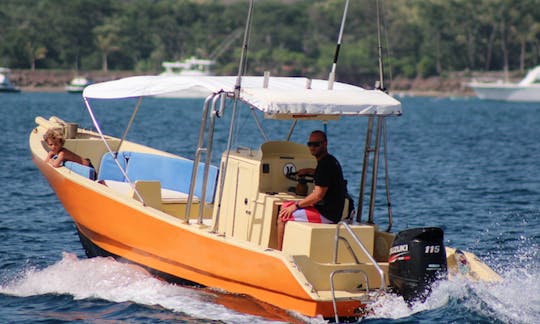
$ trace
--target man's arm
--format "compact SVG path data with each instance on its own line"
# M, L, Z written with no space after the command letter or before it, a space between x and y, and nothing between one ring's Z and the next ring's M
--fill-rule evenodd
M297 173L298 176L303 176L308 175L313 176L315 173L315 169L313 168L303 168L298 170Z
M315 205L316 203L323 199L328 189L328 187L323 187L315 185L313 191L307 196L303 199L298 202L298 203L301 209L302 208Z
M295 204L291 205L286 208L282 208L279 215L283 220L288 220L294 211L300 208L303 208L314 205L318 202L323 199L328 189L328 187L315 186L313 191L307 196L303 199L299 201Z

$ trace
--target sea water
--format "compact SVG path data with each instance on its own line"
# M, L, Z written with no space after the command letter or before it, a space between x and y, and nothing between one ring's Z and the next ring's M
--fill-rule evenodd
M428 300L408 307L401 297L388 295L373 305L375 312L363 321L370 323L466 323L537 323L540 318L540 259L539 255L540 199L540 104L491 102L462 98L422 98L401 97L404 116L388 119L386 123L389 179L393 218L392 232L419 226L437 226L445 230L445 245L473 252L502 276L503 282L491 284L460 279L438 282ZM264 323L273 321L324 322L321 318L308 318L292 313L277 319L240 312L234 305L252 302L247 297L235 296L226 304L220 301L228 294L210 289L178 286L158 280L139 268L104 258L87 259L79 243L74 224L31 160L27 137L35 125L34 118L39 115L47 118L54 115L89 129L92 124L80 95L57 93L26 93L0 95L0 111L3 133L0 203L0 322L141 322ZM201 100L147 99L143 104L128 135L129 139L193 158L201 117ZM327 129L329 137L329 149L341 162L351 192L357 195L366 121L356 118L345 118L326 124L319 122L298 123L292 139L303 144L313 128ZM96 103L96 114L107 133L120 136L127 124L135 101ZM258 130L248 109L240 106L235 128L234 144L254 148L264 137ZM221 152L226 146L230 119L225 117L217 121L215 152L211 158L216 165ZM291 124L262 120L263 127L270 139L284 139ZM388 227L384 189L380 187L374 219L384 228ZM228 117L233 107L229 106L226 112Z

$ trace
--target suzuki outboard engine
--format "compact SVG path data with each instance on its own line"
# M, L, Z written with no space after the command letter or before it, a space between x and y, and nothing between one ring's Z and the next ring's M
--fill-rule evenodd
M447 265L446 254L443 239L443 233L442 229L433 227L427 228L415 228L402 231L397 234L390 250L389 263L389 277L390 285L395 292L403 297L405 301L409 304L416 300L424 301L431 292L431 285L434 281L447 277Z

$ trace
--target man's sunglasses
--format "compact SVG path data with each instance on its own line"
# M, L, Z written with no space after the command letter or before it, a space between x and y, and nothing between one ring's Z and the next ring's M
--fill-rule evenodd
M318 147L324 142L322 141L309 141L308 143L307 141L307 146L310 147Z

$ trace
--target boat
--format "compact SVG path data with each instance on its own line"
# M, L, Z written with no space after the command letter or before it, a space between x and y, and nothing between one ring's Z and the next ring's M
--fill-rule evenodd
M501 278L474 254L445 246L442 229L427 226L391 233L392 215L387 188L388 210L376 213L377 178L388 176L376 167L386 160L386 118L401 118L402 107L399 101L380 90L368 90L349 84L324 80L295 77L274 77L267 74L261 77L201 76L138 76L89 85L82 95L96 131L81 128L57 117L36 117L36 127L30 132L29 143L32 159L74 221L81 242L88 257L106 256L141 266L157 276L173 282L200 285L233 294L246 295L279 308L312 317L319 316L333 321L356 320L375 310L370 305L391 292L400 295L408 302L425 299L436 280L461 276L475 281L496 282ZM355 216L351 216L349 199L344 201L344 216L338 224L322 224L287 222L281 251L276 248L276 220L282 203L304 198L295 188L301 180L293 171L306 167L314 167L316 162L305 145L290 140L296 125L308 120L322 120L330 125L338 118L366 118L364 138L352 138L346 146L365 145L363 162L355 174L359 174L360 190ZM129 127L120 138L105 135L93 106L113 103L134 104L132 121L144 98L171 92L190 90L194 87L206 89L210 94L200 106L201 119L198 141L191 159L133 142L126 138ZM221 127L219 116L230 113L232 122L239 109L254 111L254 124L262 116L272 122L290 124L289 132L278 135L284 140L266 140L254 147L233 147L234 122ZM93 162L95 169L69 162L56 169L45 162L48 153L42 136L49 128L57 128L67 133L65 147ZM217 166L211 163L215 141L227 142ZM214 137L216 126L231 130L228 139ZM185 110L183 101L166 102ZM172 134L164 134L165 141ZM307 182L311 191L314 184ZM387 229L377 224L388 224Z
M211 67L215 64L215 61L206 59L201 59L193 56L182 61L166 61L162 63L162 67L166 70L159 75L170 76L207 76L212 75L211 71Z
M482 82L474 81L468 84L473 90L479 99L504 101L519 102L540 102L540 66L538 66L528 72L526 76L519 83L513 83L500 81L494 82Z
M182 61L166 61L162 63L162 66L165 70L159 75L164 76L210 76L214 74L211 71L211 67L215 64L215 60L201 59L193 56ZM205 98L210 94L207 90L199 86L195 86L189 91L183 91L160 94L156 97L167 98Z
M10 68L0 67L0 92L10 92L14 93L16 92L20 92L20 89L11 84L9 77L9 76L11 72Z
M94 82L93 81L86 77L78 76L73 78L70 82L65 88L66 91L70 93L82 93L83 89Z

